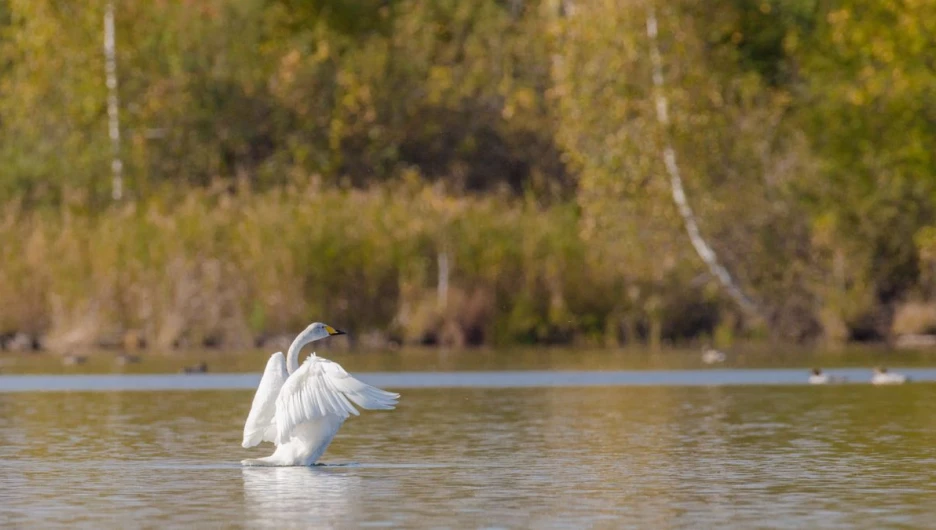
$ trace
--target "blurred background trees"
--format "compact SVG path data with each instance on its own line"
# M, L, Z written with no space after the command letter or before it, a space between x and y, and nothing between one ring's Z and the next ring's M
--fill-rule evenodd
M727 342L736 335L794 340L879 340L901 331L936 331L930 304L936 285L936 153L936 4L898 1L736 0L716 5L700 0L496 0L482 1L272 0L115 2L126 201L111 203L103 51L103 1L0 0L0 202L3 206L0 295L31 301L0 316L0 333L19 330L59 337L87 328L85 341L142 328L153 342L169 346L182 340L238 343L296 326L325 311L361 328L389 330L402 341L462 344L583 341L606 344L699 340ZM762 314L754 319L736 307L694 252L672 199L662 146L672 145L700 232ZM654 8L669 122L658 121L647 17ZM434 294L439 254L451 257L453 294L444 308ZM168 316L199 296L217 308L173 325ZM184 276L184 291L143 293ZM328 216L308 210L302 201L318 203ZM895 314L917 324L895 327ZM286 302L284 290L303 302ZM74 323L92 313L94 323ZM340 288L322 286L340 277Z

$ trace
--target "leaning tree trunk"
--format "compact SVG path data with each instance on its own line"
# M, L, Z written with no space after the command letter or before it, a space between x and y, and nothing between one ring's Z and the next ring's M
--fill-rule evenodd
M728 271L719 261L715 252L701 235L695 215L688 203L674 150L670 141L665 138L663 150L663 161L670 178L670 184L673 200L682 218L685 229L696 252L723 287L745 312L755 317L760 317L760 309L744 292ZM655 10L651 7L648 12L646 26L651 48L650 49L657 120L665 132L670 123L668 112L668 102L665 95L662 61L658 43L658 31Z

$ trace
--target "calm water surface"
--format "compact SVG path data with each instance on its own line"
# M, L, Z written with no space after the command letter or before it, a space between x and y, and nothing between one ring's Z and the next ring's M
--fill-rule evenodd
M706 528L933 527L936 516L936 385L924 381L890 388L858 384L823 387L724 380L719 371L699 371L691 379L699 384L659 381L636 387L623 371L618 380L590 381L586 371L555 385L531 384L528 375L495 372L457 385L440 373L434 388L429 373L407 383L407 374L371 374L369 380L403 393L397 411L364 413L345 424L319 466L312 468L240 468L239 459L270 454L270 448L241 449L241 429L253 394L248 390L35 391L50 386L49 379L0 378L0 526L30 528L173 527L367 527ZM224 378L175 376L155 387L190 388L213 385ZM57 380L58 388L83 388L80 378ZM230 380L221 387L239 387L256 383L248 377L238 384ZM775 383L784 383L788 373L776 370Z

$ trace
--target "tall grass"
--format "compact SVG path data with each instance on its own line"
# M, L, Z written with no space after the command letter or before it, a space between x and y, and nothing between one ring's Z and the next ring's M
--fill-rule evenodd
M0 333L22 331L41 338L47 348L63 350L139 341L162 350L190 346L249 347L265 337L294 332L312 320L322 320L363 333L374 329L407 343L437 342L450 344L567 342L577 337L597 341L617 332L623 309L620 279L609 274L580 236L578 213L574 204L543 207L531 200L498 197L452 198L420 185L362 190L320 189L312 183L260 193L194 189L181 194L166 193L144 201L118 205L93 213L67 205L53 211L26 210L17 203L5 204L0 213ZM445 253L451 265L450 287L444 305L437 293L438 255Z

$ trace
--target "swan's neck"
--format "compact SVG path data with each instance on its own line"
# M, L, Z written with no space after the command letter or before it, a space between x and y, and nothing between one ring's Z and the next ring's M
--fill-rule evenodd
M320 338L312 336L308 329L299 334L289 347L287 355L287 372L290 374L294 373L299 367L299 355L303 346Z

